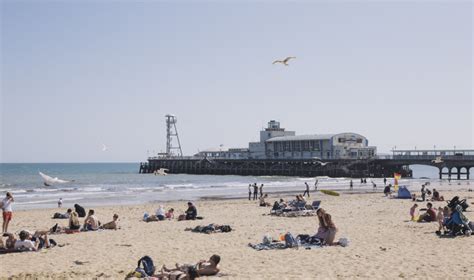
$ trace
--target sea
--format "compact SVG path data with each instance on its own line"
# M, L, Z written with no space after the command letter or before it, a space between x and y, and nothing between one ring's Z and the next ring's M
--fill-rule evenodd
M57 207L57 201L62 198L64 207L70 207L76 203L85 206L92 206L123 205L185 200L231 198L248 197L248 184L264 184L264 192L277 193L302 193L305 189L305 181L314 189L314 183L318 179L318 188L339 191L348 191L351 178L312 177L258 176L211 175L171 174L164 176L156 176L152 174L138 174L139 163L0 163L0 195L2 199L7 191L12 193L15 199L14 208L20 210ZM415 165L410 167L413 171L414 179L402 178L398 184L419 190L422 183L429 182L436 182L441 183L440 189L458 187L458 182L453 181L449 183L438 179L438 169L432 167ZM377 186L377 191L383 191L383 178L367 178L367 184L361 184L359 179L352 179L354 183L354 191L373 191L372 180ZM49 186L45 186L39 172L71 182ZM460 186L473 185L474 181L459 181ZM393 178L387 178L389 183L393 183Z

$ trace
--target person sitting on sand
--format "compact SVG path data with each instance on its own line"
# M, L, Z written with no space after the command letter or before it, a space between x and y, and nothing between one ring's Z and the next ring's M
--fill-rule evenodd
M259 200L259 206L264 207L271 206L271 204L265 201L265 198L269 197L268 196L268 194L264 194L266 195L260 197Z
M171 279L169 280L178 279L187 279L191 280L203 276L212 276L218 274L220 270L218 266L221 259L219 255L212 255L208 261L204 260L199 261L197 264L193 265L186 264L182 265L176 264L176 269L167 269L164 264L161 270L161 273L154 276L163 279Z
M158 209L156 211L156 217L161 221L165 219L165 210L163 206L164 205L159 205Z
M69 219L70 216L72 212L72 210L73 209L69 208L66 213L62 214L63 213L56 213L53 215L53 219Z
M3 237L7 237L7 239L5 241L4 246L3 244L4 249L9 250L13 250L16 242L17 240L14 235L15 234L9 233L3 233Z
M415 212L416 214L416 209L418 206L419 205L415 203L410 209L411 222L412 221L416 221Z
M334 241L337 230L336 226L335 225L332 220L331 215L327 213L326 212L322 207L317 210L317 214L319 222L319 227L315 237L323 240L323 244L325 244L331 246L335 245L339 245L339 243Z
M426 213L423 214L419 216L418 222L432 222L436 221L436 213L432 207L432 203L428 202L427 204L427 208Z
M432 200L435 201L444 201L444 197L442 196L440 196L439 192L435 189L433 189Z
M391 187L392 185L390 184L384 187L384 195L386 196L390 196L391 192Z
M188 208L185 213L186 215L185 219L188 220L195 220L197 216L197 210L195 206L194 206L192 202L188 202Z
M78 213L74 211L75 212L72 212L70 217L69 220L69 230L79 230L80 228L80 222L78 218Z
M113 220L110 222L106 223L100 227L101 229L116 230L118 229L117 222L119 217L118 214L114 214L113 216Z
M93 214L95 213L93 209L90 209L84 223L83 229L86 231L95 231L99 229L99 222L95 215Z
M169 220L174 219L174 210L175 209L171 208L167 211L169 212L166 212L165 217Z

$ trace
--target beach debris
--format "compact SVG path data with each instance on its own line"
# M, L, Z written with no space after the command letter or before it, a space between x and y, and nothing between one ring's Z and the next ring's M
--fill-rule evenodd
M46 186L50 186L54 184L60 184L65 183L74 182L74 180L64 180L60 179L57 177L54 178L45 174L41 172L39 172L39 175L43 178L45 187Z
M82 261L76 260L75 262L74 260L74 264L79 265L83 265L91 262L87 261Z
M282 60L275 60L272 64L280 63L286 65L284 66L289 66L288 62L290 61L288 60L295 59L297 58L293 56L289 56Z

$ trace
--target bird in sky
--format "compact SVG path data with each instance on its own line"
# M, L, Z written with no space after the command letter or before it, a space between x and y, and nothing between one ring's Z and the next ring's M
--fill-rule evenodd
M108 147L104 144L103 143L102 151L104 152L108 150Z
M321 166L325 166L331 162L329 162L315 161L315 162L320 164Z
M437 164L443 163L444 162L442 158L443 157L436 157L433 161L432 159L432 163Z
M288 65L289 60L294 59L296 59L296 57L291 56L289 57L284 58L286 59L280 60L275 60L272 64L280 63L286 65L284 66L289 66L289 63Z
M43 178L45 187L46 186L50 186L54 184L60 184L65 183L74 182L74 180L69 181L67 180L63 180L56 177L54 178L45 174L41 172L39 172L39 175Z

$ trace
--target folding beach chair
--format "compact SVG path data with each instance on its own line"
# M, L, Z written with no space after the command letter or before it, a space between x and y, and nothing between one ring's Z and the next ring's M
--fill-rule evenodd
M319 209L321 202L322 201L313 201L311 205L308 205L306 206L308 210L315 210Z

